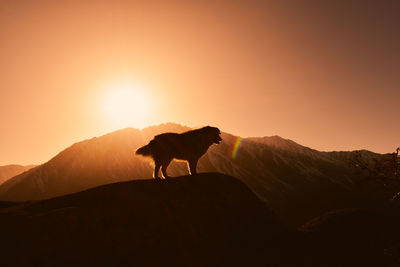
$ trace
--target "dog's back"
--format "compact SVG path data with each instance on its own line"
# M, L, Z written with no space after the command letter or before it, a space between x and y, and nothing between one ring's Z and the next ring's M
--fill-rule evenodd
M194 144L196 140L194 140L191 138L186 138L185 134L169 133L166 133L155 136L154 138L150 143L152 153L152 157L159 160L176 158L179 159L187 159L191 157L194 153Z

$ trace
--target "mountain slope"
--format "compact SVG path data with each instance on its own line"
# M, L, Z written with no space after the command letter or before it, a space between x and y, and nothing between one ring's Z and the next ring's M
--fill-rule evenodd
M348 209L332 211L311 220L299 229L305 233L309 249L305 252L304 256L313 260L314 264L318 266L326 266L327 260L331 266L343 266L343 262L350 266L398 266L400 261L400 231L399 227L400 219L398 207L388 206L380 206L382 207L371 209Z
M135 179L144 179L150 177L152 167L147 160L134 155L135 150L140 146L147 142L156 134L161 130L150 127L142 131L136 129L130 128L118 131L102 136L79 142L74 144L57 155L46 163L28 172L17 176L0 186L0 200L6 200L19 201L44 199L80 191L96 186L104 184ZM181 132L187 129L181 126L173 124L167 124L162 127L163 130L173 129Z
M78 193L42 201L2 205L0 209L0 227L2 263L8 266L13 265L62 266L66 265L81 266L93 265L98 266L233 266L265 266L265 263L282 266L284 262L281 256L281 238L287 231L272 212L241 182L235 178L219 174L208 173L161 181L147 180L116 183L99 187Z
M23 165L10 164L12 165L8 165L0 166L0 185L6 181L7 180L28 170L34 167L35 167L35 165L21 166Z
M200 160L198 166L198 172L218 172L236 177L245 183L282 218L289 224L296 226L300 225L314 217L332 209L357 207L361 207L377 201L374 195L376 188L361 191L359 184L362 178L354 173L347 165L354 152L320 152L300 145L292 141L277 136L257 138L246 138L241 141L236 157L232 157L235 144L240 138L223 132L221 145L213 145ZM152 176L152 167L148 159L133 154L136 149L149 141L154 135L164 132L183 132L189 128L174 124L166 124L139 130L130 128L121 130L74 144L43 165L13 178L0 186L0 200L10 201L19 201L43 199L79 191L104 184L135 179L146 179ZM173 162L167 170L171 177L188 174L186 164L182 162ZM369 158L384 156L366 151L362 152Z
M355 152L321 152L300 145L292 141L279 137L247 138L242 140L239 152L236 158L227 157L231 152L237 138L226 133L223 137L224 141L220 146L211 148L207 156L215 169L219 172L226 173L237 177L247 184L250 188L289 224L297 226L327 211L341 208L360 207L368 206L375 202L386 201L392 193L382 194L378 200L375 191L382 191L379 186L373 185L367 188L360 186L365 178L357 174L349 166L349 161ZM386 156L366 151L362 152L369 158L381 158Z

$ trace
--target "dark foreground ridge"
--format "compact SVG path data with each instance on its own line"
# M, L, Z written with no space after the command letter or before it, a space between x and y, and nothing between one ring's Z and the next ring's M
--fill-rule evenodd
M166 180L138 180L111 184L68 195L46 200L31 202L0 202L0 261L3 266L229 266L400 266L400 222L399 209L379 210L345 210L328 213L311 221L296 231L289 231L277 217L244 183L230 176L214 173L205 173L197 175L173 178Z
M61 266L66 265L107 266L133 265L140 266L256 266L267 262L276 265L281 262L279 245L275 243L286 230L273 213L240 181L232 177L220 174L208 173L159 181L155 180L142 180L118 183L102 186L85 191L48 200L0 205L1 262L10 265Z

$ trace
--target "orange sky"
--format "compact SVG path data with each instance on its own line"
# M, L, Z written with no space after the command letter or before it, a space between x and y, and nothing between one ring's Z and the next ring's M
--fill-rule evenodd
M346 1L339 5L336 1L289 1L284 5L277 1L31 1L10 1L0 0L0 165L12 163L28 164L44 162L74 142L126 127L143 127L164 122L175 122L190 126L216 125L224 131L243 136L279 135L318 150L348 150L364 148L379 152L389 152L400 145L399 134L400 65L399 6L396 1ZM146 95L143 101L131 100L138 108L118 123L105 107L115 91L120 90L120 84L126 84Z

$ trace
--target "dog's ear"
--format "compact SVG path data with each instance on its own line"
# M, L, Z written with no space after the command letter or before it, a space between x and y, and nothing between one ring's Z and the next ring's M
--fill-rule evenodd
M219 128L215 127L210 127L215 133L220 134L221 134L221 130L220 132Z

